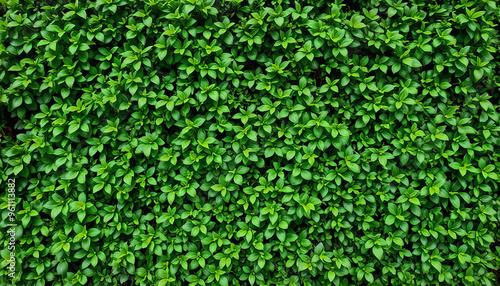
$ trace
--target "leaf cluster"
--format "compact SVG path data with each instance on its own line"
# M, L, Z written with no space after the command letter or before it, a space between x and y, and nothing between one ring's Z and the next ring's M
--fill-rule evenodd
M0 18L0 184L16 177L17 217L17 281L23 285L429 285L493 285L498 281L500 200L497 192L500 181L499 4L492 0L431 1L427 0L316 1L262 0L174 0L20 1L8 0ZM8 236L0 232L0 281L7 283ZM8 199L2 196L0 211L4 220L8 215Z

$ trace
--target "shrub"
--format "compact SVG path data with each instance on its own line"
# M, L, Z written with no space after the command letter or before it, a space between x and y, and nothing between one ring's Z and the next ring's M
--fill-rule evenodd
M14 281L30 285L494 285L499 264L499 123L499 8L494 0L430 1L293 1L231 0L167 1L163 0L31 1L5 0L0 25L1 181L6 190L2 211L3 226L7 228L9 213L7 190L15 179L17 225L15 229L17 266ZM11 280L8 266L10 233L0 233L2 285Z

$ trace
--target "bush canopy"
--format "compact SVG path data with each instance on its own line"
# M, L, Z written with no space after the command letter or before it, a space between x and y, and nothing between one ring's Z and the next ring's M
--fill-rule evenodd
M20 285L353 285L492 285L497 282L500 259L499 235L500 99L499 6L494 0L377 0L365 1L161 0L33 1L3 0L0 21L0 182L3 189L0 276L0 284L16 282ZM7 188L15 191L15 203L7 198ZM9 228L9 218L14 209L16 226ZM9 268L11 255L15 255L16 269ZM8 248L12 237L16 250Z

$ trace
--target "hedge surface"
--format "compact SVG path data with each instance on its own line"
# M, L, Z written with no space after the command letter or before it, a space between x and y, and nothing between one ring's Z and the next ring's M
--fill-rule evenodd
M375 0L356 3L339 1L185 0L10 1L3 1L0 22L0 89L1 139L0 182L5 190L9 179L16 179L16 279L8 278L8 232L0 231L0 282L25 285L494 285L500 263L498 186L500 181L499 54L499 8L496 0L412 1ZM1 204L3 229L7 229L9 206L6 190Z

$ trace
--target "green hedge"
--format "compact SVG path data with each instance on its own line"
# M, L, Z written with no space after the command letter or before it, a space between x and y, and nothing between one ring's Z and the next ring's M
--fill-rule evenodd
M0 129L2 204L0 283L20 281L19 285L494 285L500 264L499 225L500 140L499 9L496 0L426 1L413 0L329 1L196 0L170 1L160 0L34 1L3 0L0 22ZM14 281L8 276L9 204L7 199L8 179L16 179L16 268Z

